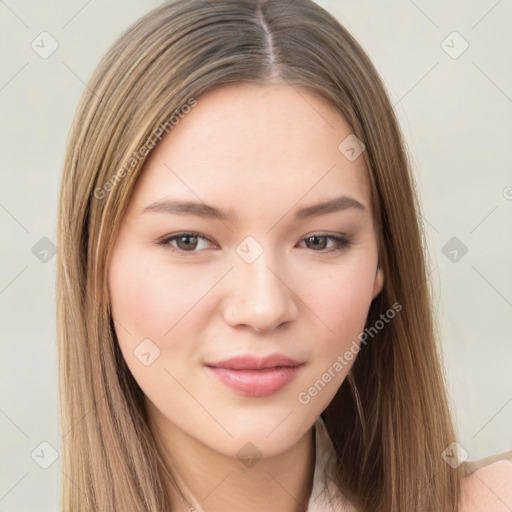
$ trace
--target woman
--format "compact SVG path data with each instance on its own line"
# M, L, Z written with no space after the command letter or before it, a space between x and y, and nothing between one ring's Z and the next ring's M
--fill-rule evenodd
M62 180L59 216L58 291L60 379L63 440L63 506L66 511L306 510L411 511L498 510L510 501L511 463L504 459L473 472L457 459L455 436L438 357L413 183L395 116L377 72L359 45L333 17L311 1L179 0L163 4L133 25L111 48L95 72L80 103L71 132Z

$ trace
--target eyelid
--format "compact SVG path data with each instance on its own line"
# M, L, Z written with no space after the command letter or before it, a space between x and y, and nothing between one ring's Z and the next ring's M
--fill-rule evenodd
M336 233L314 232L303 237L299 241L299 243L314 237L323 238L336 241L338 245L336 247L326 250L312 251L320 254L339 253L353 245L352 237L344 233ZM189 236L205 239L211 243L214 243L211 238L199 232L188 231L173 233L158 240L156 243L162 247L186 256L197 256L201 251L186 251L172 246L170 242L180 237Z
M188 236L200 238L204 239L213 244L211 238L199 232L187 231L179 232L173 233L158 240L156 243L164 248L168 248L177 252L183 253L187 255L192 255L201 251L184 251L171 246L170 242L180 237Z

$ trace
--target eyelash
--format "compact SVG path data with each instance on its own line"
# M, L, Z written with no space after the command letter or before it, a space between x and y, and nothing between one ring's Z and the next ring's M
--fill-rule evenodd
M195 250L191 251L186 251L172 246L170 242L182 237L195 237L207 240L211 242L208 238L201 234L196 232L183 232L165 238L157 242L158 245L170 250L176 252L189 256L195 256L199 251ZM323 249L315 252L326 254L327 253L335 253L343 251L349 248L353 243L346 237L325 234L315 233L301 240L301 242L312 238L325 238L334 241L338 244L337 246L328 250Z

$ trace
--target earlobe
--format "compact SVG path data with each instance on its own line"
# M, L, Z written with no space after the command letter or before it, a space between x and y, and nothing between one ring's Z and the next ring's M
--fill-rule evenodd
M384 276L382 268L379 266L377 269L374 281L374 285L372 295L372 300L382 291L384 280Z

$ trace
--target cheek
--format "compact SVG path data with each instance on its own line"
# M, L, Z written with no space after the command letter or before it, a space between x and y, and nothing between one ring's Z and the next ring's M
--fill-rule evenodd
M154 339L159 343L168 337L169 331L180 325L180 323L199 301L206 292L208 283L197 282L190 266L190 272L173 269L172 265L167 266L161 261L140 257L135 254L131 257L124 257L113 261L109 280L113 315L116 320L137 337Z
M326 272L322 269L318 269L318 273L311 276L304 295L308 299L304 301L325 325L326 339L330 340L329 345L336 346L350 341L360 333L364 326L371 302L374 280L374 271L371 262L360 261L350 265L341 266L337 269Z
M133 375L148 396L152 398L161 392L163 383L167 386L172 384L167 370L181 382L186 382L191 367L195 367L201 354L200 349L212 312L211 291L222 275L211 271L199 273L194 265L174 265L150 256L126 250L123 255L113 259L109 279L113 317L118 343L124 358ZM144 365L144 357L152 361L148 367ZM149 352L151 356L143 356Z
M327 273L320 269L312 275L304 294L308 299L306 303L313 312L312 321L315 317L319 320L312 336L310 366L299 386L300 390L296 397L299 404L317 415L327 407L349 372L357 357L361 343L359 337L364 328L372 298L374 275L371 261L366 262L360 261L352 265L347 264Z
M206 292L206 283L198 282L193 286L192 265L187 272L182 269L178 272L164 263L134 251L120 250L112 261L109 274L109 287L112 312L117 340L125 361L138 384L150 399L158 401L172 388L173 382L166 368L181 381L185 379L188 366L183 362L192 360L194 350L193 333L189 329L201 329L197 315L199 301ZM194 325L190 324L191 319L195 321Z
M110 272L109 284L110 288L110 296L112 307L112 314L116 324L116 329L120 336L120 343L128 332L138 339L141 335L148 338L159 337L164 327L162 321L161 311L169 301L170 297L166 296L164 283L159 284L153 272L137 263L135 258L122 257L113 261ZM168 304L171 311L172 305Z

